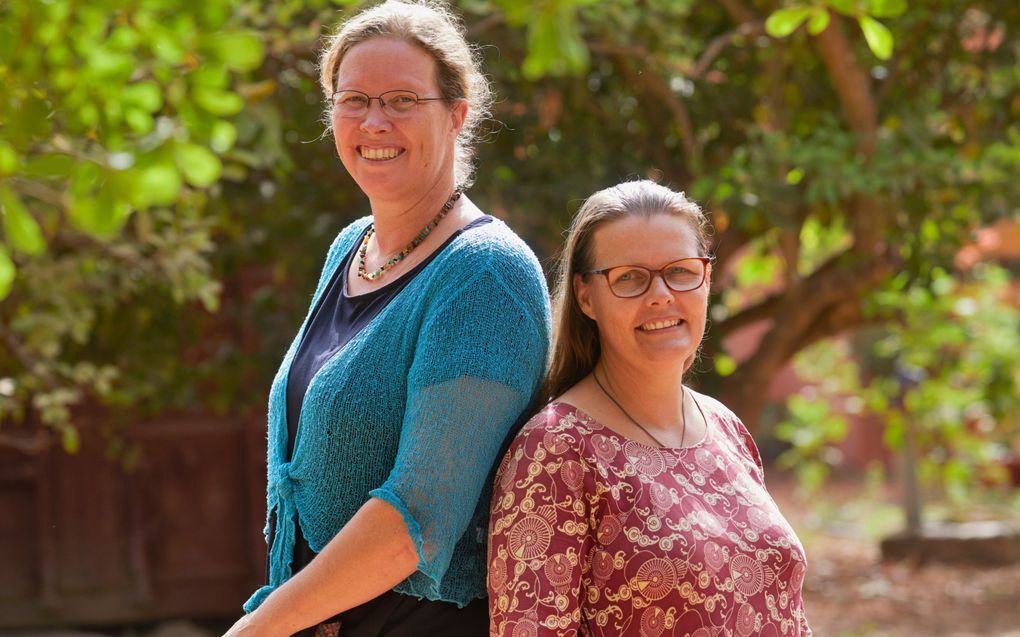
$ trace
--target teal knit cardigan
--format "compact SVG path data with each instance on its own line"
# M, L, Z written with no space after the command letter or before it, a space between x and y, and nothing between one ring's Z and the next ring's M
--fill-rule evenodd
M245 611L254 611L273 590L291 577L297 523L313 551L319 552L370 497L380 498L400 512L420 558L415 573L395 587L396 592L463 605L485 595L486 537L492 470L507 435L532 405L546 367L550 328L548 295L540 265L531 250L502 222L496 219L459 235L311 379L303 403L291 461L287 462L286 384L291 362L308 322L307 316L277 373L269 395L267 516L275 512L276 528L269 554L269 581L244 604ZM331 246L310 308L316 304L337 267L371 220L367 216L344 229Z

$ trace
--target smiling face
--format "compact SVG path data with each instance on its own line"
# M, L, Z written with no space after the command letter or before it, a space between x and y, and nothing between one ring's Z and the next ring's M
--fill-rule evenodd
M597 324L602 356L609 362L620 362L627 366L644 367L650 364L683 365L684 371L692 363L705 331L710 274L709 270L705 283L697 289L685 292L676 292L667 287L661 276L654 276L648 289L643 295L632 298L618 298L610 290L606 279L603 275L574 276L574 289L580 309ZM681 258L701 256L697 234L689 221L674 215L662 213L649 216L629 215L603 224L596 229L592 237L593 270L623 265L639 265L655 270Z
M377 100L372 100L367 113L359 117L343 117L337 108L332 109L332 125L337 151L344 166L362 190L374 201L404 202L410 206L436 187L446 191L454 185L455 140L467 114L467 105L462 99L450 104L444 101L422 102L405 117L395 118L387 115ZM441 95L435 79L435 63L431 56L421 48L404 41L386 37L377 37L355 45L347 53L338 67L336 89L341 90L357 90L373 97L392 90L409 90L424 98L433 98Z

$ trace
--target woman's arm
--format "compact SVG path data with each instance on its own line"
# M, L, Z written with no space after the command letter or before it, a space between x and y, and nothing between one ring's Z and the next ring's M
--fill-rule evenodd
M588 567L591 538L588 514L588 496L595 488L585 464L572 441L555 432L558 417L554 411L543 411L532 419L517 436L500 466L492 501L489 531L488 562L488 583L490 618L490 637L509 637L520 634L548 637L576 637L585 621L582 609L583 576ZM542 424L551 420L553 432Z
M270 595L257 610L239 619L224 637L288 637L298 631L316 624L350 608L366 602L391 589L414 572L418 563L418 556L401 515L392 506L376 498L370 498L353 517L308 565Z

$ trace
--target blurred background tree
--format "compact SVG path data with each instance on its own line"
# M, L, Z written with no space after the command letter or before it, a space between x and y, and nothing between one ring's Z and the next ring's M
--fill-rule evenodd
M1005 304L1007 274L959 272L953 260L975 229L1020 212L1020 4L995 2L832 0L787 3L734 0L545 0L465 0L455 3L500 95L471 196L485 208L511 222L550 266L570 216L587 193L624 179L645 176L688 191L711 213L717 262L711 325L694 381L756 426L768 401L770 383L800 352L821 352L868 408L888 417L890 443L898 440L897 414L910 413L943 440L962 446L958 434L1015 418L1018 374L1000 341L976 338L973 331L1008 335L1017 313ZM337 160L325 127L315 59L322 37L355 2L186 0L52 1L0 5L0 200L5 218L0 260L0 435L13 445L40 445L56 436L71 453L77 446L75 409L109 408L111 453L131 463L132 449L119 424L168 409L240 413L261 412L269 379L306 306L323 253L339 228L368 209ZM793 397L785 430L801 466L817 468L830 441L844 432L832 402ZM928 370L928 389L903 390L888 359ZM856 375L828 339L852 332L867 334L854 340L852 359L876 364ZM961 328L960 298L983 308ZM962 476L960 465L941 458L942 475ZM947 352L943 359L915 360L931 347ZM750 330L759 335L741 349L735 335ZM955 393L946 409L929 401ZM987 361L967 354L980 343Z

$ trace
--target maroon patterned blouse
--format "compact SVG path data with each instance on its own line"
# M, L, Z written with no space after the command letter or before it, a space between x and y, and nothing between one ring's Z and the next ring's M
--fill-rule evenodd
M695 394L709 427L700 443L680 449L652 447L621 436L569 404L552 403L530 420L518 435L499 467L490 523L489 568L490 637L599 635L649 637L689 635L693 637L812 635L804 616L801 588L806 570L805 553L796 535L765 488L760 458L752 438L737 417L720 403L702 394Z

